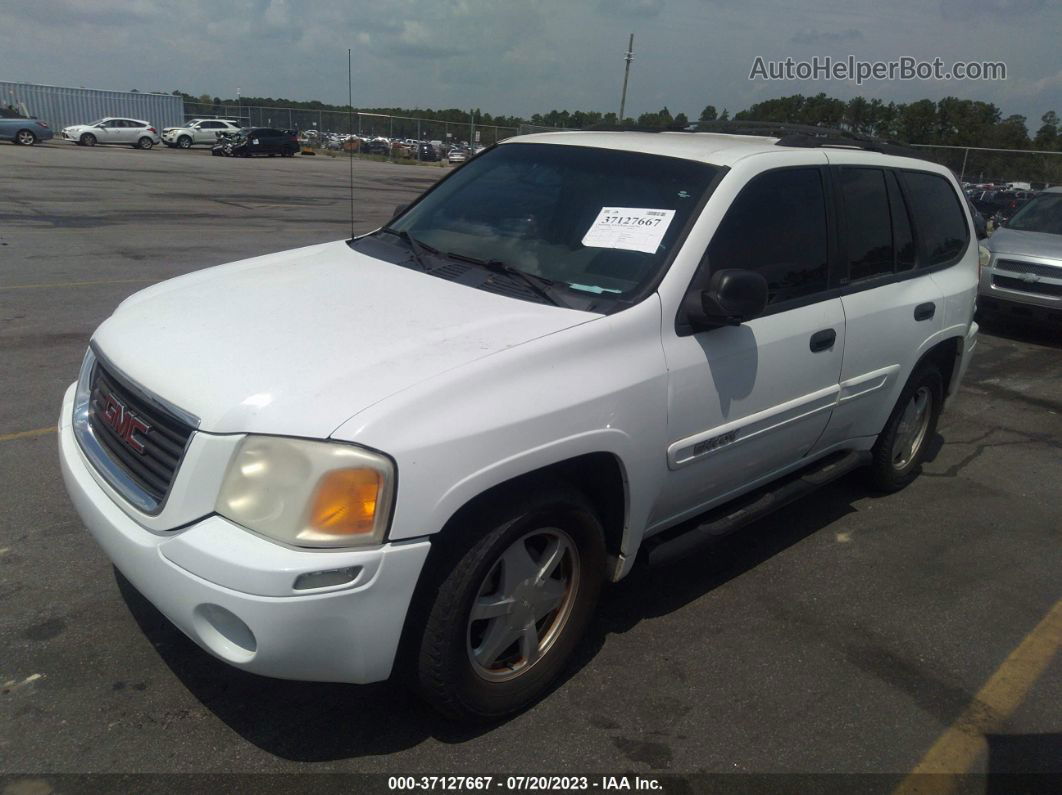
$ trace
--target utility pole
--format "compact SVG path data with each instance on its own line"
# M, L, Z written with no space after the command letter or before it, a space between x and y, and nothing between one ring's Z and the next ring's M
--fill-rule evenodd
M630 34L628 49L625 55L625 71L621 101L619 119L619 125L623 124L625 109L625 105L629 74L630 64L633 59L633 33Z

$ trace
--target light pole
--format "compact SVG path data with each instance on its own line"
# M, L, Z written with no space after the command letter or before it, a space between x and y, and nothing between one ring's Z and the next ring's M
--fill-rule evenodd
M619 125L623 124L625 109L625 103L629 76L630 64L633 59L633 33L630 34L628 49L624 59L626 63L621 100L619 120Z

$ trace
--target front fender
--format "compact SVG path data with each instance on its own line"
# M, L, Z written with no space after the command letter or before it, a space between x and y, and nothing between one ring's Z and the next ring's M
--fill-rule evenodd
M660 339L660 304L656 296L613 316L590 318L589 322L513 347L422 382L355 415L331 435L335 438L363 444L393 456L398 468L397 499L390 535L393 540L437 533L462 506L489 489L530 472L589 453L607 453L616 457L626 478L624 535L621 547L625 555L635 552L666 473L667 374Z

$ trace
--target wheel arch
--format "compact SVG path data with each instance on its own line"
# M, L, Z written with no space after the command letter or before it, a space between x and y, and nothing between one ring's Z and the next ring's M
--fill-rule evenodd
M437 535L442 539L479 512L506 502L512 495L530 489L545 488L558 483L570 486L581 492L592 504L604 530L608 566L607 577L611 578L621 551L625 531L628 521L630 503L627 472L619 456L612 452L598 451L572 456L511 477L487 488L467 500L451 514Z
M945 396L952 394L953 384L957 384L954 377L959 367L959 363L963 354L963 337L959 335L947 337L934 343L931 347L922 354L911 372L915 372L922 366L928 362L932 362L937 365L942 375Z
M580 454L533 469L490 486L470 498L454 511L439 531L430 536L432 543L405 616L402 633L394 661L394 674L407 681L415 681L416 647L434 595L452 559L451 548L444 542L479 513L505 504L515 493L535 488L547 488L552 484L565 484L575 488L587 497L596 510L604 530L606 552L605 579L613 579L621 569L618 563L629 514L629 493L626 469L620 457L612 452L599 451Z

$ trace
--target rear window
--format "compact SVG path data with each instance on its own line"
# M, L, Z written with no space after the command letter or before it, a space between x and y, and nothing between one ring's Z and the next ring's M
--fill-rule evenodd
M889 202L884 172L879 169L845 167L840 170L839 180L844 203L849 279L856 281L894 272L894 255Z
M956 194L949 181L940 175L921 172L906 171L903 177L912 208L915 226L922 243L925 260L922 266L932 266L946 264L956 261L965 250L969 240L969 232L964 214Z

